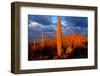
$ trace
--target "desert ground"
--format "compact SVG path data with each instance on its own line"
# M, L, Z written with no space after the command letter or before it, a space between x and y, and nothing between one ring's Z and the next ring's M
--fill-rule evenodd
M46 60L61 59L72 59L87 58L88 56L88 37L86 35L76 34L68 34L70 35L66 35L62 36L62 48L61 52L62 51L60 56L57 55L57 41L56 36L50 39L45 39L45 41L42 45L42 41L40 40L36 40L32 42L29 42L28 45L28 60Z

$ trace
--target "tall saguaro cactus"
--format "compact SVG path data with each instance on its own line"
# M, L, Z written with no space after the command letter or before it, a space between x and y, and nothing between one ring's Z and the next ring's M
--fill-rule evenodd
M61 24L61 20L59 16L58 18L57 31L57 55L60 56L61 56L62 50L62 33Z

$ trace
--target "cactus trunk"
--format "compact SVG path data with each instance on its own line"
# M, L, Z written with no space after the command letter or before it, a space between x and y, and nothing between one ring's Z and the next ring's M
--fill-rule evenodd
M62 50L62 35L61 22L60 17L58 17L58 18L57 31L57 55L60 56L61 56Z
M42 48L46 47L45 46L45 35L46 34L42 33Z

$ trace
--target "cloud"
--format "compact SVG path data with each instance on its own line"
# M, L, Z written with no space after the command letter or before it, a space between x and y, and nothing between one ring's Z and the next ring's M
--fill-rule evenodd
M29 29L30 28L34 27L32 28L36 27L40 27L42 25L40 24L39 23L34 21L30 21L28 25Z
M82 34L87 35L88 29L89 28L76 27L72 26L68 26L65 28L66 27L62 27L62 31L63 35L68 34Z
M57 26L57 16L45 16L39 15L41 16L37 15L29 15L28 18L28 31L29 29L28 36L29 40L37 39L41 39L42 37L42 32L45 32L45 34L47 38L51 38L55 36L56 36ZM88 18L86 17L74 17L66 16L62 16L61 19L62 31L63 35L72 34L83 34L87 35L88 29Z
M41 24L39 24L39 23L34 21L30 21L30 23L28 25L28 31L29 29L28 34L29 40L38 39L39 41L42 37L42 32L45 32L46 37L49 38L56 36L55 35L56 29L55 31L56 26L55 25L51 25L45 26Z
M29 22L30 21L34 21L39 23L40 24L45 25L49 25L53 24L52 21L52 17L50 16L36 15L28 15Z
M32 23L28 24L29 31L30 30L41 32L49 32L47 31L51 32L55 32L55 30L56 26L52 25L45 26L36 22L30 22Z
M62 24L62 31L63 35L70 34L83 34L87 35L88 29L88 18L86 17L77 17L65 16L60 17L62 18L62 22L61 20Z
M66 16L68 17L63 17L64 21L68 24L69 22L70 26L73 26L78 27L76 26L80 27L85 28L88 26L88 18L86 17L76 17Z

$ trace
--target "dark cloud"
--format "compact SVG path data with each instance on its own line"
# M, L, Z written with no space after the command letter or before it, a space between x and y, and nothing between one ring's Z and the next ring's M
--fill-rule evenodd
M52 21L52 16L48 16L38 15L28 15L28 19L30 19L27 21L34 21L39 23L40 24L45 25L49 25L53 24Z
M63 26L63 35L70 34L82 34L87 35L88 32L88 28L77 27L73 26L67 26L65 29Z
M38 40L40 40L42 37L42 32L39 32L32 30L27 31L29 32L28 35L29 40L31 40L31 41L35 39Z
M52 27L45 27L41 29L43 30L41 31L46 32L56 32L54 28Z
M29 29L28 34L29 32L28 36L30 39L31 40L36 39L40 40L42 37L42 33L43 31L48 39L54 37L56 32L56 31L53 27L49 26L51 27L47 26L49 27L45 27L41 25L41 27L28 27L28 31Z
M48 39L53 37L56 36L57 22L57 16L45 16L39 15L41 16L37 15L29 15L28 18L28 36L29 40L37 39L41 40L42 36L42 33L43 31ZM61 17L62 31L63 35L72 34L83 34L87 35L88 33L88 18L86 17L73 17L67 16L63 16Z
M67 16L63 16L62 19L62 23L63 35L70 34L82 34L87 35L88 31L88 18L86 17L75 17Z
M65 16L67 17L63 17L63 18L66 23L67 24L71 24L68 26L72 26L85 28L88 26L88 18L86 17L75 17Z

